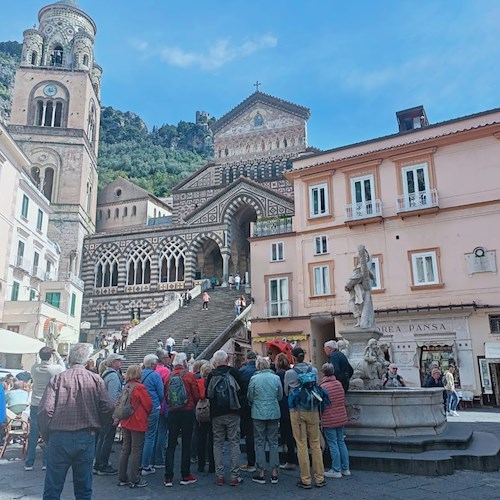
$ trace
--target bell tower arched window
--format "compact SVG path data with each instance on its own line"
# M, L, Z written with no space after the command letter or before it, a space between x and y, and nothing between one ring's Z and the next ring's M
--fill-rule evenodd
M31 55L31 65L36 65L37 61L37 52L35 51L33 51Z
M63 48L61 45L56 45L50 57L50 64L53 66L62 66L63 64L63 57L64 53Z
M83 57L83 65L88 67L89 63L89 57L86 53Z
M46 168L44 172L44 178L43 182L42 191L44 195L49 201L53 201L52 198L54 179L54 169L50 168Z
M63 107L63 102L59 100L58 101L41 99L37 99L35 109L35 125L45 127L62 127Z

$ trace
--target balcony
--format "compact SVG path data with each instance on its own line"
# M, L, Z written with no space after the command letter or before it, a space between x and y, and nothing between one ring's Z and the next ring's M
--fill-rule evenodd
M433 212L438 210L438 194L436 188L431 190L421 191L400 196L397 199L397 213L420 212L422 211L427 212Z
M22 256L19 255L15 257L14 266L18 269L19 269L28 273L30 273L32 269L32 265L30 261L29 260Z
M360 223L365 223L374 221L378 221L382 219L382 202L379 200L373 200L371 201L356 203L345 206L345 212L344 221L349 225L354 225Z
M32 273L33 274L31 274L33 278L43 281L46 273L38 266L33 266Z
M44 281L55 281L57 280L57 276L55 272L48 271L50 272L44 272Z
M252 224L253 226L252 236L255 237L271 236L276 235L292 232L292 217L291 216L287 217L278 217L271 219L258 221Z
M266 317L269 319L274 318L291 317L292 306L292 302L289 300L283 300L281 301L269 301L265 303L266 311Z

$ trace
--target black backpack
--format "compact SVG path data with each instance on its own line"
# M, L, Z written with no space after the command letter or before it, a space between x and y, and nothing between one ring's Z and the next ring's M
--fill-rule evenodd
M209 397L215 399L216 404L219 408L229 410L236 410L241 408L237 392L239 385L232 375L228 371L223 374L213 376L210 382L208 390Z

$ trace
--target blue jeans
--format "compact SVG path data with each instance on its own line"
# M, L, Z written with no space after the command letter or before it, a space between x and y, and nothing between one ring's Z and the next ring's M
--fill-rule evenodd
M142 455L142 459L141 466L143 468L153 465L153 453L155 450L155 444L158 427L159 413L159 409L153 409L148 418L148 429L146 433Z
M278 439L279 419L273 420L258 420L253 420L255 445L255 450L257 465L260 471L266 470L266 455L265 451L267 442L269 446L269 469L277 471L279 464L279 454Z
M27 456L25 464L26 467L31 467L34 465L36 457L36 449L39 436L38 418L37 417L38 410L38 406L31 406L30 411L30 432L28 441L28 445ZM46 467L47 461L47 447L45 443L42 449L42 465Z
M344 438L344 427L339 427L335 428L324 428L324 435L330 451L332 462L332 467L335 472L339 472L349 470L349 457Z
M63 489L68 469L72 466L74 495L76 500L92 500L92 467L95 449L95 433L87 430L79 431L55 431L51 433L48 443L47 462L47 467L43 497L44 500L59 500Z
M155 446L154 463L153 465L165 465L165 451L167 439L168 430L167 429L167 416L160 414L159 416L158 427Z
M458 407L459 399L457 393L453 391L446 390L447 398L447 410L448 412L452 411L456 411L457 407Z
M94 468L97 470L103 470L108 467L109 459L114 441L116 429L111 419L107 424L102 427L100 431L96 442L95 463Z

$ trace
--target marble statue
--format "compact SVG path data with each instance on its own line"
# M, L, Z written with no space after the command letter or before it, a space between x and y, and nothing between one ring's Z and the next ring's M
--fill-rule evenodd
M371 270L372 260L364 245L358 245L358 255L355 260L355 266L351 276L345 285L345 289L349 294L349 305L353 314L357 321L354 327L365 329L375 329L375 319L371 293L371 283L373 276Z

